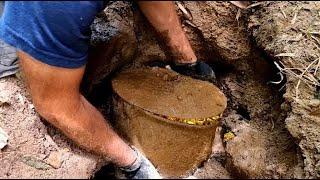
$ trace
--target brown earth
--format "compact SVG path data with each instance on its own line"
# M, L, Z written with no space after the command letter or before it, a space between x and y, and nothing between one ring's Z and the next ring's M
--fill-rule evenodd
M4 149L0 150L0 177L3 178L90 178L99 166L99 158L81 150L74 145L62 135L44 122L40 120L39 116L35 111L33 104L30 102L30 98L21 80L15 77L9 77L0 80L0 126L9 136L8 144Z
M310 84L313 83L319 85L320 74L318 70L320 62L319 56L320 50L319 38L320 26L319 14L320 10L320 4L317 2L270 2L262 5L257 11L251 15L248 25L258 46L267 52L269 56L279 63L284 68L296 68L291 71L283 70L287 75L286 92L284 96L286 102L291 109L288 113L285 123L286 127L294 138L300 149L304 158L304 171L307 178L315 177L320 178L320 146L319 142L320 136L320 111L319 89L315 86ZM290 53L294 55L278 56L282 53ZM299 80L300 76L305 78Z
M273 62L278 62L281 67L295 68L294 73L301 74L311 62L315 62L305 72L305 77L319 79L319 71L315 72L319 50L317 46L319 35L319 2L263 2L252 8L240 11L228 2L185 2L181 4L190 12L192 19L185 17L177 7L184 28L199 59L204 60L211 64L216 71L219 88L228 96L228 106L223 117L221 134L216 135L217 152L196 171L195 176L203 178L294 178L319 178L319 131L319 93L316 87L305 84L303 79L297 89L297 78L288 74L288 70L284 71L285 79L279 84L268 83L280 80L279 71ZM19 92L26 92L20 81L14 78L0 80L5 91L3 98L11 97L9 106L0 105L1 115L1 126L9 135L9 146L1 152L0 160L6 162L0 165L1 171L0 177L90 177L98 167L96 159L76 148L58 132L51 127L45 126L34 111L26 95L22 93L23 106ZM131 9L129 3L117 1L110 6L94 21L92 38L93 45L102 49L113 46L116 51L109 51L103 55L91 56L97 59L97 64L90 60L83 86L83 90L93 103L112 121L112 112L110 79L121 68L142 67L152 61L168 61L152 27L137 9ZM29 166L18 159L25 154L45 161L52 158L50 167L59 167L59 159L64 159L61 167L57 169L40 170ZM109 176L112 172L103 168L96 174L98 177ZM70 149L66 159L58 157L65 147ZM30 158L25 158L24 162L30 163Z

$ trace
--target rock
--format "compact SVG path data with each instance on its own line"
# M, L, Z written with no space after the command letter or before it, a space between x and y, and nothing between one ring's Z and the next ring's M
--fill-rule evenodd
M4 92L0 92L0 106L10 105L10 95L11 93L7 91L2 91Z
M51 152L49 156L46 160L47 163L54 168L58 169L59 168L60 168L63 162L62 155L64 154L60 151L53 151L55 152Z
M223 119L223 128L224 134L228 133L232 133L234 137L225 142L226 150L225 167L234 177L243 178L278 178L299 177L304 173L301 173L301 169L302 162L294 144L290 137L284 128L284 121L276 120L275 124L271 126L264 123L268 120L261 117L258 118L252 115L250 121L246 120L234 111L225 113L229 115ZM230 101L235 101L231 97ZM259 110L267 110L263 108ZM254 111L252 108L248 110Z
M230 126L232 133L236 136L228 140L226 145L226 149L227 155L231 158L227 158L227 162L226 166L228 170L234 174L239 177L256 178L263 178L265 175L267 156L266 148L264 145L264 139L257 130L253 128L247 123L243 121L238 122L228 122L229 128Z
M320 100L318 99L314 99L310 100L309 106L317 108L315 107L318 107L319 109L320 105Z
M8 136L6 132L0 127L0 151L2 149L7 145L8 141Z

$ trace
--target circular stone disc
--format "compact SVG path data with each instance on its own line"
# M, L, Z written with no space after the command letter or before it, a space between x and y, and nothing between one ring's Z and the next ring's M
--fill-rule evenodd
M198 80L185 76L180 75L173 71L162 68L143 68L139 69L128 70L119 74L112 81L113 90L116 94L128 103L139 107L150 112L170 117L185 118L205 118L220 115L225 109L227 104L227 100L223 93L215 86L211 83L204 81Z

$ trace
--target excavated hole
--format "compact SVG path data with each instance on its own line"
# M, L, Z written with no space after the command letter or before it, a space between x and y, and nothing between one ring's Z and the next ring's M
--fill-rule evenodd
M271 136L267 138L267 142L270 146L270 149L267 149L268 156L274 156L269 160L273 163L286 163L290 165L294 164L298 161L295 158L297 149L295 145L292 148L293 141L290 135L285 129L284 120L287 116L280 110L280 106L284 101L282 97L285 87L280 92L279 90L284 84L274 85L267 84L270 81L277 81L279 78L277 70L264 54L257 53L257 55L236 66L232 66L218 63L213 66L217 76L217 84L224 92L228 98L228 107L224 116L226 120L232 113L230 112L235 112L244 118L239 120L245 120L260 131L265 136ZM110 84L110 80L104 80L91 97L106 97L103 99L90 98L92 103L96 105L101 112L112 122L112 113L111 96L112 92ZM93 175L92 178L114 178L114 168L111 164L104 166ZM233 168L226 167L232 177L244 177L244 174L233 173ZM231 130L231 129L222 122L222 133ZM234 83L238 84L241 89L230 89L230 84ZM238 96L235 92L242 89L244 94ZM225 160L228 157L217 157ZM273 136L281 136L276 138L272 140ZM283 157L278 157L283 155L286 151L286 155ZM267 133L271 131L268 135ZM280 150L275 149L280 148Z
M236 110L237 113L241 115L241 116L247 120L251 120L250 113L249 114L248 109L245 105L241 105L241 103Z

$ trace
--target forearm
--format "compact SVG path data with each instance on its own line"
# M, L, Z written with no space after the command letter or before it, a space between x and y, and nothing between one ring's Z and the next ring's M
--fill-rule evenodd
M110 158L113 162L121 166L126 165L134 161L135 155L131 155L132 151L120 138L113 130L110 126L106 121L100 112L94 107L81 95L80 102L76 102L72 103L70 98L65 104L68 104L70 107L59 105L56 110L52 110L61 114L58 116L54 116L57 118L53 120L49 117L46 118L63 132L71 139L83 148L96 153L97 154Z
M171 54L176 62L184 63L185 62L189 63L193 62L197 59L193 50L187 38L185 33L182 28L180 23L179 18L175 10L174 3L171 1L138 1L139 6L141 10L146 17L153 26L159 33L161 37L165 42L165 44L169 47L169 51L171 51Z

